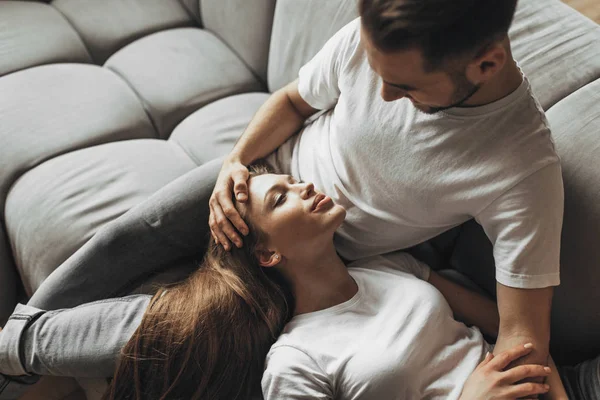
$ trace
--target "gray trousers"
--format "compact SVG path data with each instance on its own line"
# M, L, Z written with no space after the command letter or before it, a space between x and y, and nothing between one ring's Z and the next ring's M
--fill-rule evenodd
M47 277L30 299L26 307L18 306L2 333L0 361L11 375L26 371L36 374L74 376L79 377L83 371L90 377L107 376L107 371L113 371L119 349L128 341L142 317L145 307L138 301L130 303L120 301L102 300L126 295L150 277L177 264L195 262L199 264L204 254L209 236L208 218L209 212L208 202L224 159L218 158L185 174L158 191L148 199L99 230L90 240ZM38 380L36 375L17 378L0 377L0 399L16 398L31 384ZM73 359L86 360L87 367L72 363ZM42 336L56 339L52 342L40 343ZM108 339L112 345L99 347L93 343L106 343ZM126 318L116 327L114 318ZM58 368L52 365L56 360L63 360ZM100 303L77 307L95 301ZM91 331L101 336L88 335ZM123 306L128 307L124 316ZM50 330L51 334L39 335ZM94 307L99 309L89 314ZM68 326L73 329L59 329ZM82 337L81 332L89 333ZM52 310L61 311L45 313Z
M209 235L208 219L209 213L208 202L222 164L222 159L216 159L191 171L165 186L144 202L136 206L98 231L88 242L48 276L32 296L28 305L46 310L74 307L87 302L126 295L150 276L186 259L195 259L200 262L207 246Z

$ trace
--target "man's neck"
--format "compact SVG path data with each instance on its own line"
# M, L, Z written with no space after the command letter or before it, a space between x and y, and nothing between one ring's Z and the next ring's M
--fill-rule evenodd
M509 52L509 59L502 69L489 81L482 85L482 87L469 99L461 106L471 107L480 106L492 103L505 97L516 90L521 84L523 80L523 76L511 54Z

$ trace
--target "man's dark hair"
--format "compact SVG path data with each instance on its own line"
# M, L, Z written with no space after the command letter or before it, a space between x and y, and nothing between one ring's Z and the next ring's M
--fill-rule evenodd
M417 48L422 51L425 61L425 69L429 71L439 69L445 61L482 50L486 46L497 40L501 40L507 33L512 21L515 11L517 0L360 0L359 9L363 27L377 49L387 52Z

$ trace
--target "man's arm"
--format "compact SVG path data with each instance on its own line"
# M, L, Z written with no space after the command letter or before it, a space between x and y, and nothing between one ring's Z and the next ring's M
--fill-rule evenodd
M443 294L453 311L456 318L468 325L475 325L488 337L495 338L499 335L500 319L496 303L489 298L452 281L451 281L431 270L429 282ZM549 365L552 373L547 377L547 382L550 386L550 390L544 397L545 399L558 400L566 400L567 396L556 366L549 356L547 362L535 362L535 357L529 356L535 352L540 353L536 343L525 336L514 340L517 345L500 350L498 342L493 352L497 355L523 344L532 343L533 347L527 357L520 358L514 365L509 366L528 364ZM515 327L516 332L524 332L526 328ZM510 321L510 317L505 320Z
M262 105L233 149L224 162L209 203L211 212L209 223L214 240L229 250L231 241L237 246L241 248L242 242L238 231L244 234L248 234L248 228L235 208L231 197L233 193L238 201L246 201L248 194L247 184L248 174L247 166L254 161L271 153L301 128L305 121L319 110L310 106L300 95L298 89L298 79L276 92Z
M564 193L561 168L558 160L534 172L498 197L476 216L476 220L481 224L494 247L494 255L496 271L498 309L500 318L499 334L494 354L502 352L518 344L533 343L535 350L518 363L548 364L548 353L550 337L550 321L553 287L560 283L560 244L564 206Z

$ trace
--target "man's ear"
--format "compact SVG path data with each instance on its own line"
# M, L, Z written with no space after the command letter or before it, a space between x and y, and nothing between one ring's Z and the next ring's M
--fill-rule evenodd
M478 53L471 61L468 65L466 71L466 76L469 81L477 84L487 82L503 68L507 61L508 54L502 42L495 42Z
M273 267L279 265L283 257L278 253L274 251L269 250L257 249L256 254L259 264L263 267Z

